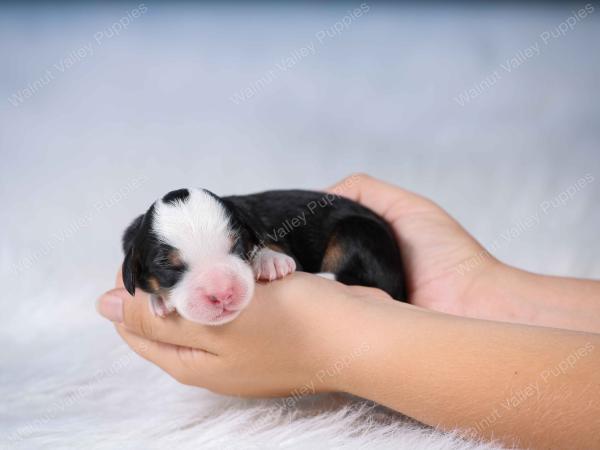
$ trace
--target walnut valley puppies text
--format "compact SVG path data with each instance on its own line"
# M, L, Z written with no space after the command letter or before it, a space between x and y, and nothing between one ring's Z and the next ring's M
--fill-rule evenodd
M498 67L477 83L454 97L454 101L462 107L474 100L500 81L504 75L512 73L516 71L522 66L532 59L538 56L555 41L565 36L574 30L585 18L594 13L595 9L590 2L583 7L575 11L571 11L571 15L553 27L543 30L538 36L537 40L527 45L520 48L511 55L501 61Z
M346 191L359 182L359 176L353 175L346 179L343 183L336 187L334 193L324 193L318 198L310 201L301 209L299 213L285 219L270 230L266 232L266 239L260 240L259 245L250 251L255 252L262 248L266 247L268 242L276 242L284 238L290 233L299 227L306 226L311 217L318 213L321 208L333 207L337 199ZM250 259L253 254L248 255Z
M144 3L140 3L134 8L128 11L117 20L109 24L105 27L95 32L89 41L69 51L57 61L47 68L41 76L31 82L25 87L20 89L9 96L8 101L15 107L19 106L28 99L32 97L45 87L52 83L58 77L86 59L94 55L98 49L111 39L120 35L127 31L132 24L146 13L148 9Z
M372 211L350 200L331 193L297 190L268 191L256 194L221 197L205 189L187 188L172 191L154 202L146 212L138 216L125 231L123 238L124 259L122 273L125 287L132 296L138 287L149 294L149 305L152 312L160 318L177 311L185 319L209 325L219 325L231 321L250 303L255 287L255 280L270 281L282 278L296 270L317 274L347 284L378 287L400 301L407 300L400 251L394 234L387 223Z
M337 38L348 30L355 21L369 12L371 7L366 3L361 3L359 6L349 11L333 23L326 27L315 32L312 38L308 40L305 44L292 50L276 62L257 79L242 89L230 96L230 101L237 105L242 103L255 97L269 85L283 74L296 66L308 57L315 55L320 48L327 44L327 42Z
M490 259L495 252L505 247L539 225L547 217L551 215L554 211L567 205L582 190L595 181L595 176L589 173L579 178L579 179L557 194L540 202L534 211L527 215L519 219L504 230L491 243L488 250L483 250L472 257L464 261L455 268L458 274L463 275L481 266L486 260Z

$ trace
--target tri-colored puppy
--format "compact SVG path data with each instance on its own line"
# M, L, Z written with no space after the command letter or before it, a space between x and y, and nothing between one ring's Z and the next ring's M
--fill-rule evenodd
M315 273L327 273L343 284L370 286L382 289L398 300L406 300L406 295L399 247L388 224L372 211L350 200L331 194L299 190L271 191L251 195L220 197L204 189L192 188L172 191L152 204L146 213L137 217L125 232L123 239L124 259L122 270L125 287L133 295L137 286L150 294L152 312L162 317L176 310L183 318L203 324L218 325L233 320L252 299L255 280L274 280L297 270Z

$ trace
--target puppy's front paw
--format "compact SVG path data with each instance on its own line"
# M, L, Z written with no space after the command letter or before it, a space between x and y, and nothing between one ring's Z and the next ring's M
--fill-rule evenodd
M265 247L257 252L253 259L253 269L257 280L266 280L271 281L285 276L290 273L294 272L296 268L296 264L293 258L283 253L277 252Z

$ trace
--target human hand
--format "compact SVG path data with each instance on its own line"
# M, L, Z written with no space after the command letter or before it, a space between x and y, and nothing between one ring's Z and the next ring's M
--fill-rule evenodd
M401 247L409 294L409 301L414 305L433 310L468 317L600 333L600 281L548 276L531 273L499 262L446 212L430 200L413 193L363 174L349 176L328 191L348 197L372 209L391 224Z
M401 248L410 301L414 305L447 313L487 319L497 306L489 301L497 279L501 279L500 274L506 267L487 252L462 226L440 207L429 199L364 174L354 174L334 185L327 191L347 197L373 210L387 221L395 232ZM477 270L464 270L464 264L474 262Z
M144 358L158 365L181 383L204 387L218 393L247 396L281 396L293 393L311 393L341 390L343 385L344 370L334 370L345 357L361 348L363 338L356 333L365 318L364 310L386 303L394 303L387 294L373 288L344 286L340 283L305 273L294 273L281 280L257 284L252 302L235 321L217 327L200 325L186 320L175 314L163 318L153 317L148 307L148 295L139 289L133 298L125 291L119 271L116 288L99 298L98 308L101 314L115 322L117 331L130 347Z
M598 371L598 358L588 356L599 346L598 335L469 319L437 313L392 300L378 289L347 286L309 274L295 273L281 280L257 285L252 302L235 321L214 328L189 322L174 314L162 320L149 313L147 295L139 290L135 298L126 293L119 275L116 288L102 296L97 307L102 314L115 322L118 331L131 348L166 371L182 383L204 387L219 393L248 396L302 395L327 391L344 391L375 401L430 425L445 430L468 429L485 438L498 438L510 445L546 447L553 444L591 449L598 439L585 430L596 429L597 416L583 406L597 404L591 386ZM499 286L513 286L510 269L487 255L476 270L459 274L456 267L485 250L444 211L427 199L366 176L354 176L337 185L335 192L354 199L372 208L391 223L402 247L412 303L447 312L463 310L470 316L483 313L472 306L485 303ZM573 300L573 290L588 293L572 303L584 311L585 320L572 321L581 329L598 327L591 305L597 305L599 282L576 280L546 280L546 288L540 290L540 278L533 278L530 283L533 296L546 300L552 291L562 300ZM534 381L541 393L513 408L507 408L488 425L481 426L493 410L514 396L514 386L528 388ZM576 356L567 376L553 374ZM557 315L564 321L565 307ZM521 282L516 291L524 290Z

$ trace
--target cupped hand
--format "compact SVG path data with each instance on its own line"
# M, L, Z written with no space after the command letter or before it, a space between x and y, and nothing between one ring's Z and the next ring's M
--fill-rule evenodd
M119 275L116 288L102 296L98 306L101 313L115 322L120 336L140 355L156 364L182 383L204 387L219 393L248 396L280 396L298 392L310 393L343 389L345 371L334 370L342 360L363 346L361 333L370 312L387 303L406 308L410 306L394 302L380 290L362 287L351 287L310 274L296 273L277 281L258 284L252 302L233 322L215 327L199 325L185 320L176 314L163 318L154 317L149 311L147 295L139 289L133 298L125 290ZM411 301L414 305L457 314L477 316L473 305L482 298L482 288L490 284L485 281L500 264L488 255L477 269L460 274L460 265L479 255L487 255L484 249L448 214L430 200L365 175L352 175L329 190L348 197L371 208L389 222L395 231L402 250Z
M340 390L344 370L335 370L348 353L361 348L360 335L355 332L364 318L363 310L375 304L392 302L388 295L374 288L351 287L310 274L296 273L269 283L258 283L251 304L232 322L218 326L204 326L186 320L175 314L162 318L154 317L148 307L148 295L138 289L134 298L124 290L119 271L116 288L106 293L99 299L98 308L101 314L115 322L117 331L130 347L143 357L159 366L181 383L204 387L218 393L247 396L279 396Z
M401 248L409 292L409 300L414 305L443 312L473 317L488 318L495 305L485 302L491 300L492 288L505 266L490 255L463 227L438 205L424 197L364 174L353 174L328 189L328 191L354 200L376 212L392 226Z

